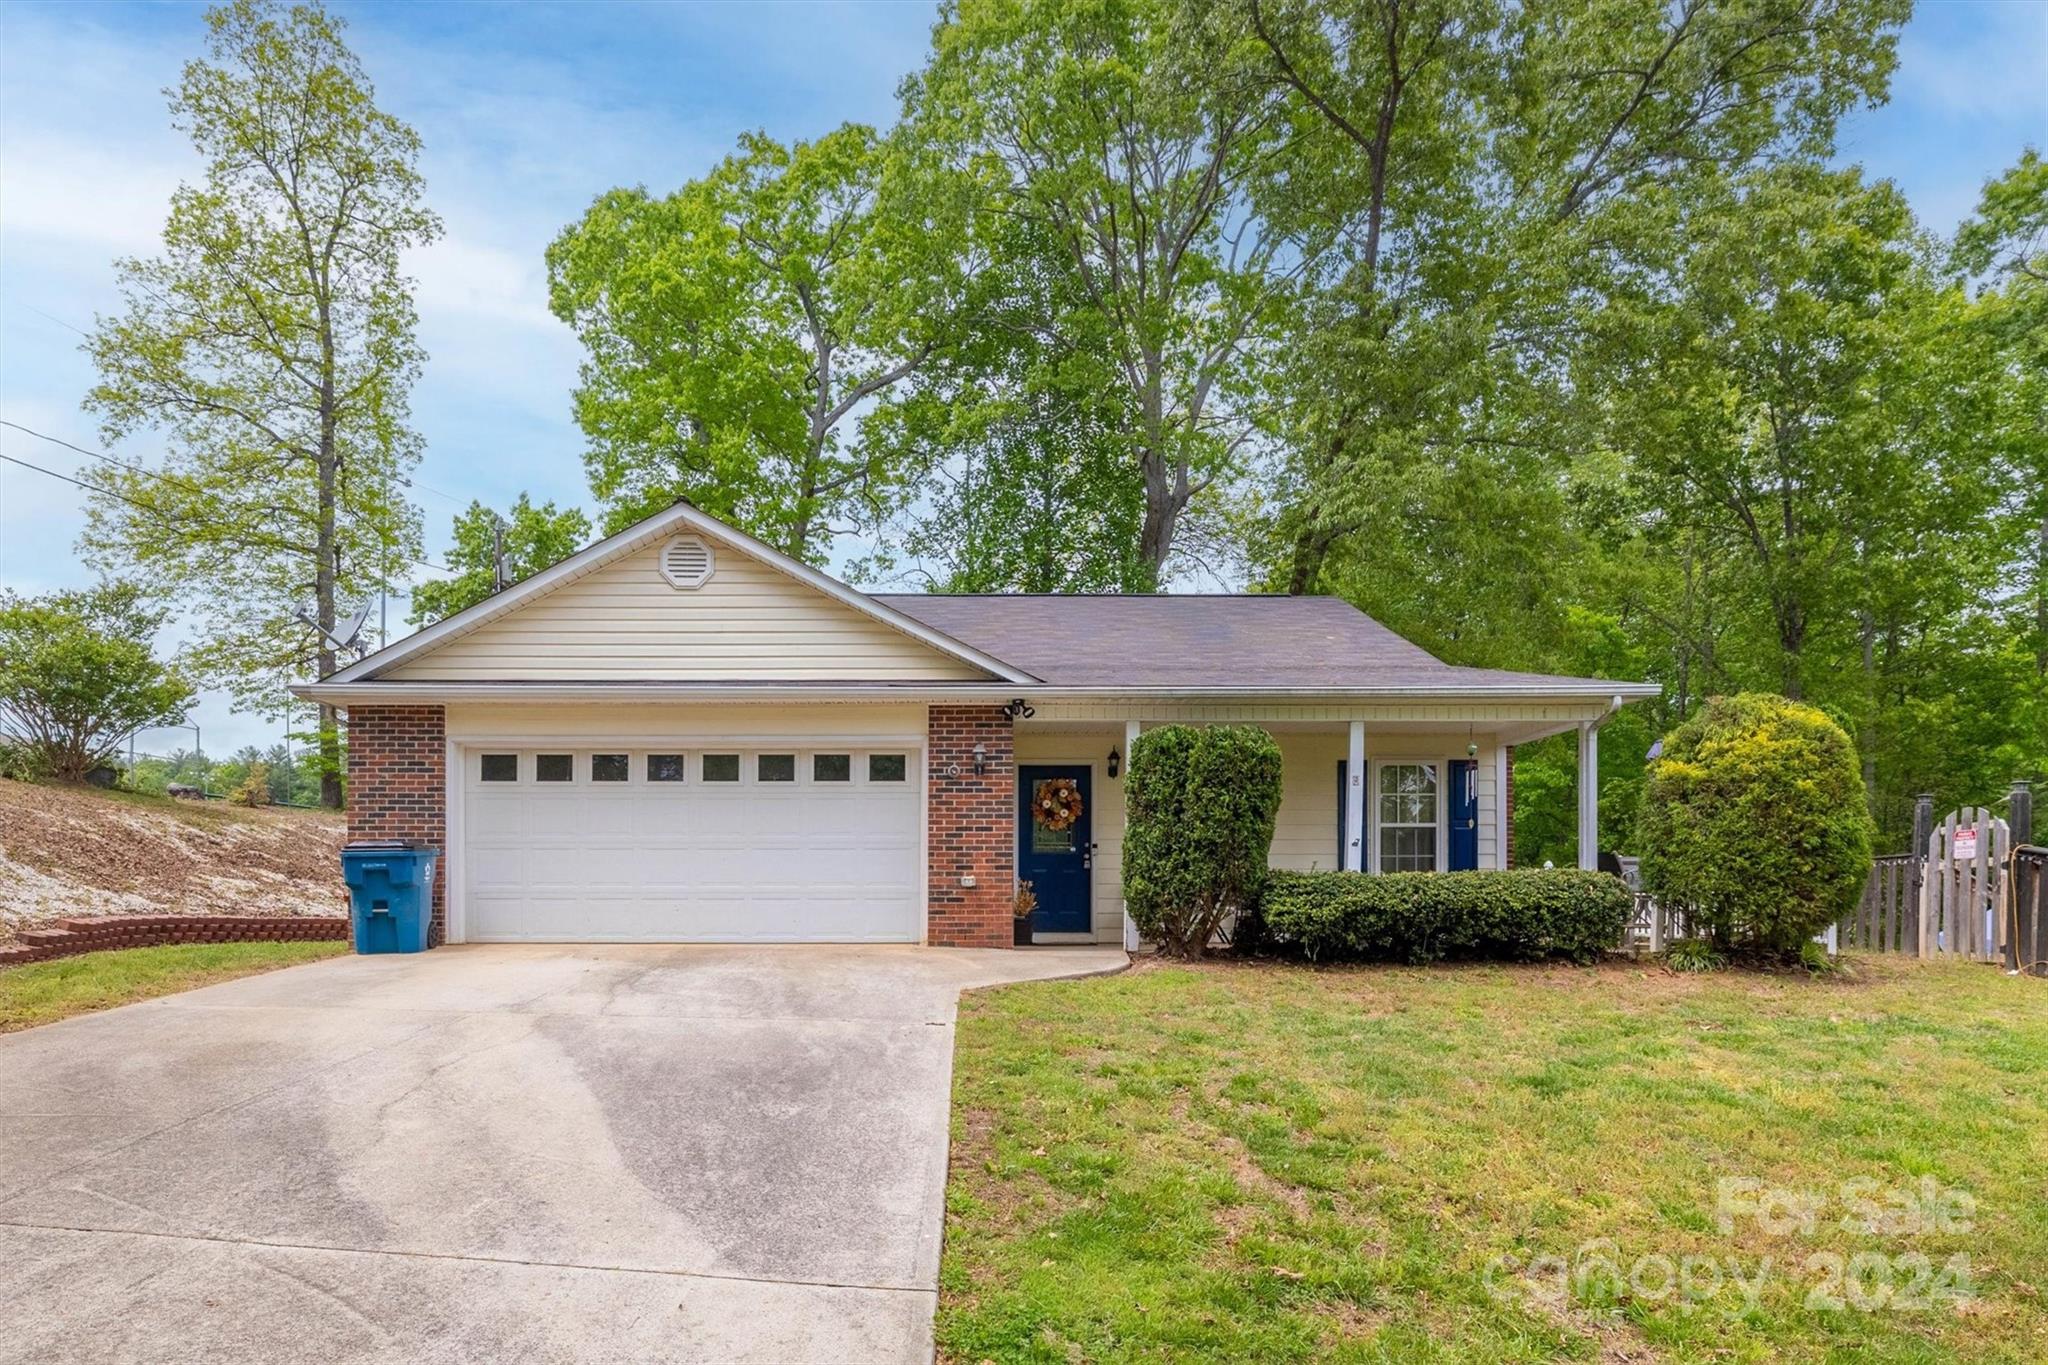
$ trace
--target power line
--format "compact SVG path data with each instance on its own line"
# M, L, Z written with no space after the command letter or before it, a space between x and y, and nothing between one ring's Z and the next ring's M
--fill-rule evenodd
M5 419L0 419L0 426L20 431L24 434L147 477L173 484L204 497L212 496L205 488L183 477L137 465L38 431ZM222 533L225 529L217 524L188 516L179 516L101 485L94 485L12 456L0 455L1 459L59 479L90 492L112 497L144 511L192 526ZM246 548L269 548L304 554L303 548L281 538L270 537L264 542L239 542ZM442 574L456 571L430 561L408 557L399 562L426 568ZM225 532L231 535L243 534L239 532Z
M68 322L32 305L17 300L17 305L83 337L90 339L90 334Z
M77 445L69 441L42 433L5 419L0 419L0 426L14 429L32 437L146 476L177 484L203 496L208 492L197 484L181 477L124 461L105 453Z

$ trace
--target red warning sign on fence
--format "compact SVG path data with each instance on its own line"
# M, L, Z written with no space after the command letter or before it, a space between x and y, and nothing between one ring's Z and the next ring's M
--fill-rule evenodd
M1978 852L1978 829L1974 826L1955 830L1951 854L1952 859L1959 862L1976 860Z

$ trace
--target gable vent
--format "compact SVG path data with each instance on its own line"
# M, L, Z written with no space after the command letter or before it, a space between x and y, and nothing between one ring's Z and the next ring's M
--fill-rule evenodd
M659 559L661 574L674 589L685 590L700 588L710 577L713 570L713 558L707 543L695 536L679 536L669 540L662 548Z

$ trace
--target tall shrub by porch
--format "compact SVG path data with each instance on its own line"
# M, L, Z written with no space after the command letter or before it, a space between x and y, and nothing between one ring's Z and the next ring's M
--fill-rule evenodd
M1123 884L1126 910L1143 934L1171 955L1200 956L1225 919L1254 908L1264 881L1281 793L1282 754L1272 736L1256 726L1165 726L1143 733L1132 746L1126 782L1127 822L1123 848Z
M1854 906L1870 870L1873 831L1854 744L1835 722L1815 708L1771 694L1754 693L1715 699L1665 739L1662 754L1651 763L1639 828L1644 889L1702 933L1732 950L1791 954Z

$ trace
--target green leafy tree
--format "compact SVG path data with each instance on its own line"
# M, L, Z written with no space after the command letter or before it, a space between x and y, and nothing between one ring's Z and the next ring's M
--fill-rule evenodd
M1751 693L1714 701L1665 738L1663 752L1652 762L1641 814L1642 877L1645 890L1685 916L1693 931L1731 949L1788 955L1854 908L1870 871L1872 830L1854 745L1840 727L1818 710L1771 694Z
M2024 569L2032 611L2029 628L2036 678L2048 678L2048 164L2036 149L2027 150L2012 169L1986 186L1977 214L1960 228L1953 248L1957 267L1984 282L1982 327L2003 342L2014 375L2028 390L2033 419L2028 458L2020 460L2013 509L2033 531L2031 551ZM2043 754L2032 771L2048 761Z
M684 497L799 558L824 563L833 531L878 519L893 495L893 470L863 441L848 438L876 402L929 361L949 330L964 285L957 248L967 204L870 128L848 124L812 142L782 144L756 133L709 175L659 199L640 189L609 191L548 248L551 306L586 345L575 412L590 442L585 464L610 532Z
M444 557L457 576L418 584L412 591L409 620L418 626L442 619L492 595L497 589L499 557L502 551L505 585L523 580L578 551L590 534L589 520L579 508L557 509L552 501L536 505L522 492L504 519L477 501L453 519L453 545Z
M966 309L977 325L934 358L906 394L878 410L865 438L884 444L917 485L918 497L899 514L893 537L935 591L1091 592L1148 590L1155 578L1137 553L1145 499L1142 479L1126 448L1132 408L1111 375L1114 365L1101 332L1065 325L1082 316L1074 280L1045 233L1018 219L992 216L982 237L988 264L977 276ZM896 565L887 550L854 567L866 577L879 577Z
M906 84L906 135L951 160L965 178L986 186L996 212L1026 225L1047 249L1037 258L1064 277L1048 298L1061 309L1048 323L1106 361L1094 379L1107 409L1128 414L1124 451L1144 493L1136 556L1143 590L1157 589L1198 501L1242 471L1244 446L1256 433L1245 406L1256 358L1269 342L1280 300L1319 242L1274 231L1272 222L1250 211L1247 187L1262 158L1279 157L1277 103L1270 89L1250 77L1235 46L1166 0L1106 5L1087 0L960 0L943 8L930 64Z
M1555 428L1569 416L1569 390L1560 385L1584 304L1668 237L1674 212L1715 179L1761 159L1826 153L1842 112L1883 95L1906 0L1691 0L1668 6L1601 0L1567 6L1518 6L1483 0L1239 0L1229 7L1267 71L1291 95L1289 156L1273 160L1257 195L1264 210L1334 228L1335 245L1306 278L1275 392L1283 436L1282 517L1262 555L1274 583L1299 593L1344 580L1325 575L1331 553L1357 546L1381 562L1415 504L1497 487L1519 515L1555 487L1569 439Z
M107 584L95 588L30 598L0 591L0 729L28 760L28 767L63 781L80 782L91 769L112 759L128 736L139 728L181 723L195 693L177 670L154 657L151 643L166 615L149 607L133 585Z
M84 541L96 560L134 570L191 605L205 626L190 660L205 678L230 688L240 705L277 710L279 675L332 672L333 647L295 616L308 605L321 631L333 631L344 600L367 593L419 550L418 518L397 491L418 453L406 402L422 361L401 254L438 236L439 222L423 205L416 134L376 106L368 79L342 39L342 23L319 7L241 0L207 11L208 58L190 62L169 98L175 127L189 135L205 166L200 180L175 191L159 256L117 263L124 309L100 320L85 347L100 375L86 400L110 441L150 427L164 432L171 450L155 471L107 471ZM333 709L322 707L319 730L325 804L340 804L340 742Z

